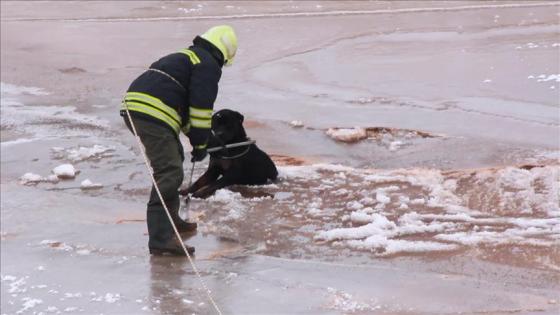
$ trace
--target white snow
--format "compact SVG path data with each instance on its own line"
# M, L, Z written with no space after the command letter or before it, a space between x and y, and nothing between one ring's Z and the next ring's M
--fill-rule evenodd
M40 175L32 173L28 172L30 173L25 173L24 175L20 177L20 183L26 185L39 183L38 182L44 181L44 178Z
M541 74L539 75L530 75L529 74L528 79L536 79L537 82L546 82L551 81L560 82L560 74L548 74L550 75L545 74Z
M402 141L398 141L392 141L389 145L389 150L391 151L395 151L399 149L404 143Z
M345 169L346 177L361 177L364 182L357 181L356 186L361 196L375 195L375 200L356 199L357 191L346 188L345 194L335 194L340 188L335 185L323 192L339 197L343 201L339 206L340 216L335 216L341 224L350 221L354 226L339 226L328 218L323 227L317 227L315 240L331 242L335 245L342 245L352 249L373 251L376 255L386 255L404 252L433 251L448 251L464 246L475 246L479 244L528 244L538 246L550 246L560 241L560 215L559 202L560 168L556 166L545 166L528 170L512 167L476 171L475 177L466 172L465 177L476 192L458 193L461 183L460 178L447 178L441 171L420 169L383 171ZM498 207L493 203L485 203L487 197L481 197L483 203L472 209L465 203L471 199L470 193L498 198ZM325 218L325 206L312 201L313 206L307 210ZM340 176L334 172L323 176L319 181L323 183ZM408 195L403 189L412 185L422 192ZM300 171L307 173L314 169L319 170L318 166L303 166ZM423 235L422 240L401 239L411 235ZM398 203L392 206L389 194L398 196ZM363 207L371 201L377 202L375 209ZM534 212L550 216L543 218L530 217ZM397 213L394 208L409 209L406 213ZM415 212L417 206L423 212ZM558 156L555 152L551 157Z
M221 204L227 204L228 212L226 216L221 219L227 221L233 221L241 219L246 214L247 206L242 202L243 198L241 194L236 192L233 192L227 189L221 189L216 191L214 195L208 198L207 201L212 202L217 202Z
M346 208L354 210L356 210L360 209L364 207L360 202L356 201L351 201L346 204Z
M60 310L55 306L48 306L46 310L46 312L53 313L57 312Z
M56 158L65 158L69 160L74 163L92 159L98 159L113 156L112 152L114 151L114 147L95 144L95 145L89 147L85 146L79 146L75 148L68 148L56 147L50 148Z
M326 132L327 135L335 140L348 143L357 142L367 138L367 133L365 129L360 127L356 127L354 128L329 128Z
M110 303L114 303L120 300L120 294L116 293L116 294L111 293L107 293L104 297L105 302Z
M60 180L57 176L52 174L46 177L44 177L40 175L29 172L21 176L19 180L20 180L20 184L27 185L34 185L41 182L57 183Z
M390 221L383 215L375 213L371 215L371 223L362 226L349 228L339 228L327 231L322 231L318 233L315 237L316 240L321 240L330 241L337 240L352 239L365 238L373 235L382 234L387 230L393 229L397 226L394 223Z
M385 204L390 202L391 201L390 197L386 195L384 190L380 189L379 188L376 192L376 200L380 203L381 203Z
M390 255L402 253L436 251L449 251L468 246L506 244L528 244L538 246L551 246L560 242L560 212L559 205L560 167L553 165L528 170L515 167L448 172L432 169L403 169L391 170L357 169L340 165L319 164L302 166L280 166L279 170L282 179L276 186L263 188L276 195L279 201L290 200L286 202L270 203L269 199L244 198L240 194L225 190L218 191L215 196L208 199L209 206L216 202L215 209L223 209L219 219L207 225L217 229L228 229L228 221L244 220L248 214L264 205L268 211L282 211L282 216L306 220L298 230L307 235L311 233L317 242L329 242L333 246L342 246L351 250L370 251L375 255ZM553 158L558 156L557 151L544 154ZM290 192L289 199L281 197L285 192Z
M70 179L75 177L76 175L76 170L72 164L63 164L54 168L52 171L58 178L65 179Z
M17 277L9 275L5 275L7 276L2 276L1 281L4 282L8 281L9 283L8 284L9 288L8 293L15 294L23 293L27 292L26 282L27 276L22 277L18 279Z
M21 314L32 308L33 308L38 305L43 303L44 302L40 299L36 299L28 297L21 298L23 299L21 300L24 301L23 305L23 308L17 311L16 314Z
M304 126L304 125L303 121L298 120L294 120L290 122L290 125L295 128L300 128Z
M374 216L373 216L361 211L355 211L350 214L350 219L352 222L359 223L368 223L373 221L374 220Z
M86 179L81 182L80 188L84 190L94 189L98 189L103 188L103 185L100 183L95 183L90 180L91 179Z
M355 313L361 313L365 311L372 311L381 309L381 306L375 305L375 301L369 301L367 302L361 301L352 295L346 292L334 289L328 286L327 291L330 295L330 302L329 300L326 307L343 312L344 314Z

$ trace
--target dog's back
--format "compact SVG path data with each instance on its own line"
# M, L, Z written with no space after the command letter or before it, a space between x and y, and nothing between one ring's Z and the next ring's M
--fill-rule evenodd
M269 180L276 180L278 173L277 169L274 163L268 155L254 144L252 144L244 158L239 159L239 166L244 169L243 173L247 175L242 178L242 184L250 185L265 184Z

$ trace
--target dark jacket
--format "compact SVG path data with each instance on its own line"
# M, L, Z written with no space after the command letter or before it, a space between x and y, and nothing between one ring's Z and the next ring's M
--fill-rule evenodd
M217 95L223 60L221 52L206 40L200 37L196 37L191 47L163 57L150 66L150 70L146 71L133 81L128 90L122 106L128 105L132 117L146 119L166 126L178 134L178 129L183 130L188 137L193 147L205 147L210 133L210 126L212 111ZM126 112L121 109L121 115L126 117Z

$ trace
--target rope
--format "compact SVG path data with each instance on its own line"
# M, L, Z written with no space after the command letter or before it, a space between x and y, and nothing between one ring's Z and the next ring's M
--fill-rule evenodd
M127 107L125 107L126 112L133 132L136 138L152 181L158 195L177 238L178 239L185 254L201 285L205 291L208 298L216 311L217 314L222 315L222 313L214 300L211 295L211 292L206 285L199 272L192 258L188 252L173 221L169 211L160 191L154 176L153 171L143 145L140 138L137 133L129 111Z
M192 184L192 180L194 172L195 166L196 161L195 160L192 164L192 166L190 174L189 183L187 187L190 187ZM188 212L190 208L190 195L186 200L185 212L188 213Z
M183 91L187 91L183 85L177 80L172 76L165 72L158 69L152 68L148 68L147 71L153 71L161 74L167 77L173 81L180 87L181 87Z

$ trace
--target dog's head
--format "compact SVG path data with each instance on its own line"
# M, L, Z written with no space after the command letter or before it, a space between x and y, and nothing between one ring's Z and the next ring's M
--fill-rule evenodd
M244 141L247 137L243 125L244 116L241 114L239 112L227 109L223 109L213 114L212 119L211 126L214 136L218 138L222 142L226 144L231 143L237 141Z

